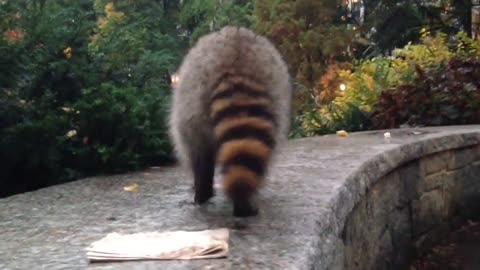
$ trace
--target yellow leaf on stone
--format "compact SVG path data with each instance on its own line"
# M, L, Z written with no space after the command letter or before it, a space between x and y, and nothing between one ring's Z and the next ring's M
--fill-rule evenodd
M337 136L341 137L345 137L349 134L344 130L341 130L336 132Z
M66 136L70 138L76 135L77 135L77 131L75 130L71 130L67 132Z
M63 54L68 58L70 58L72 55L72 48L70 47L68 47L63 50Z
M138 187L138 184L134 183L134 184L127 186L126 185L123 189L125 190L123 191L132 192L137 191Z

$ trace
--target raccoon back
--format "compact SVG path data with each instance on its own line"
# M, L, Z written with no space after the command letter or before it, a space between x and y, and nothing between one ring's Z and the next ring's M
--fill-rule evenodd
M291 90L287 66L274 46L264 37L256 34L249 29L238 27L225 27L219 31L203 36L185 57L178 72L179 80L173 90L173 100L170 121L171 132L178 155L183 162L188 164L191 156L207 145L212 145L217 148L217 160L223 164L231 154L224 145L238 144L242 138L246 145L240 148L248 149L253 144L252 140L265 146L269 156L277 143L285 138L289 127L291 96ZM264 166L266 162L255 162Z

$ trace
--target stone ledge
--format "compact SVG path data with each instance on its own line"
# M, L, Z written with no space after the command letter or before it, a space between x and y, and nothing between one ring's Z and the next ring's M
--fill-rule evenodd
M410 215L403 205L407 201L416 200L422 189L410 181L424 175L432 178L427 187L435 192L434 176L443 166L419 164L411 161L457 149L467 149L458 156L445 173L451 173L479 157L478 147L473 151L467 150L480 143L480 125L393 130L391 140L385 142L382 131L354 133L343 139L334 135L290 141L281 151L260 196L260 213L258 217L241 220L231 217L231 206L220 191L208 206L199 207L192 204L191 179L178 168L159 168L137 173L105 177L96 177L0 199L0 269L245 269L343 269L345 265L345 223L354 217L352 209L369 210L358 206L367 203L365 194L372 194L377 184L398 167L404 168L388 182L406 187L403 196L382 196L382 192L375 193L378 197L374 201L391 201L390 208L373 208L377 217L388 216L393 209L398 213L392 227L401 231ZM88 264L83 248L111 231L132 232L155 230L195 230L228 226L231 230L231 257L222 260L132 262L109 264ZM379 234L384 239L380 243L404 243L405 239L399 235L365 231L362 235ZM431 192L422 197L425 202L417 205L431 215L429 200L439 197L439 193ZM134 182L140 185L137 193L125 193L123 187ZM430 229L428 222L422 225ZM479 167L473 163L472 170Z
M431 154L409 162L394 169L375 183L350 213L344 228L343 240L345 269L407 269L409 263L415 253L419 255L428 250L439 240L441 236L449 233L453 228L458 227L458 221L480 216L480 163L480 143L460 148L447 150Z

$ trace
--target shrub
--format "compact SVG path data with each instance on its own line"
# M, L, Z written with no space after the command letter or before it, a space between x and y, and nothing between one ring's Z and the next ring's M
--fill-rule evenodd
M153 92L133 87L117 87L108 83L104 83L96 88L83 89L83 98L75 103L69 112L63 112L69 115L70 130L75 130L75 136L69 137L63 137L67 156L72 164L64 164L83 172L97 173L102 172L110 173L140 168L145 165L153 162L164 161L168 158L171 149L166 132L164 117L166 113L166 94L161 91Z
M68 130L68 122L65 116L59 115L49 108L49 98L31 100L19 99L15 92L5 91L0 96L0 127L2 131L0 135L0 175L1 182L0 197L13 193L39 188L43 186L56 183L61 178L62 172L61 163L62 159L61 150L58 146L58 138L65 135L65 130Z
M0 39L0 73L2 74L0 86L0 158L2 162L0 166L0 197L12 193L25 191L60 182L70 178L65 175L62 166L63 155L60 140L67 133L69 126L68 117L57 112L59 108L79 98L82 87L87 78L88 66L85 47L88 41L88 29L94 25L91 17L92 13L84 9L85 0L72 3L65 1L44 1L40 2L24 1L3 1L1 11L0 31L3 35Z
M480 41L469 38L465 33L461 32L449 39L445 34L441 33L431 35L426 29L422 29L422 42L418 44L409 44L403 48L394 50L394 56L382 56L355 62L351 69L336 68L341 66L336 64L320 81L320 90L314 98L317 102L315 106L304 111L299 119L303 122L299 126L304 130L296 133L308 135L331 133L339 129L350 131L364 130L372 127L372 108L381 95L390 95L386 91L416 79L416 70L419 66L423 73L427 73L431 70L437 70L443 66L453 57L466 58L480 56ZM339 89L340 83L345 85L344 92ZM329 103L320 103L326 101L333 100Z
M374 112L373 120L375 128L394 128L403 125L416 126L427 125L431 126L444 125L467 124L480 124L480 79L480 61L475 59L465 60L457 58L452 58L446 66L439 66L437 69L425 72L418 68L418 76L412 83L404 84L389 90L381 93L378 101L374 106Z
M184 44L167 33L170 29L160 20L163 4L154 2L130 5L125 1L114 1L124 9L119 10L110 2L99 0L63 1L33 1L24 0L2 2L0 25L0 127L0 197L63 182L98 173L112 173L135 169L168 161L172 150L166 134L165 119L170 88L169 73L178 63Z
M179 16L179 22L188 32L190 36L190 44L192 45L203 35L211 31L219 29L226 25L235 25L248 27L251 24L250 19L253 7L251 1L238 0L232 1L200 0L187 0L183 1L180 1L182 7Z

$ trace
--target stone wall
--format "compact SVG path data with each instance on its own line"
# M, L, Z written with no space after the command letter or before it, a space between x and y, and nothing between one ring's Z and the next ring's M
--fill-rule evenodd
M469 147L435 153L410 162L395 169L374 184L366 193L347 218L342 237L344 246L344 269L405 269L414 254L423 252L430 248L440 236L455 228L459 221L469 218L480 216L480 144Z
M258 216L246 219L239 219L232 216L231 202L223 195L220 178L216 179L216 195L206 206L193 205L192 178L181 167L162 167L128 174L94 177L0 199L0 270L45 269L93 270L206 269L275 269L322 270L379 269L394 270L409 260L410 252L428 247L435 236L448 230L455 225L455 217L469 217L479 213L479 181L480 125L389 130L392 138L384 140L384 131L350 133L346 138L332 135L288 141L279 152L278 157L258 198L260 212ZM230 232L230 253L227 258L214 260L168 261L139 261L118 263L90 264L86 256L85 248L111 232L128 233L179 230L201 230L227 227ZM125 192L124 187L134 183L138 184L137 192Z

